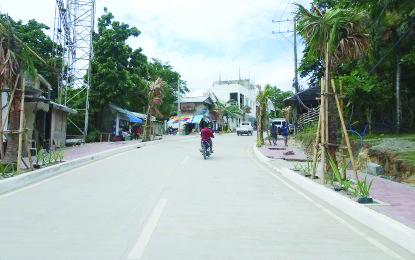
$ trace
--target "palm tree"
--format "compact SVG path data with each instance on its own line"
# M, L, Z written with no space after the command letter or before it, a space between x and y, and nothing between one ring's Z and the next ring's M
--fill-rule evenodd
M351 62L363 56L371 46L369 36L366 32L368 17L367 13L363 10L347 9L328 9L323 11L314 6L312 12L307 11L302 5L296 4L298 6L299 24L299 31L306 42L311 55L322 60L325 67L325 82L329 85L330 74L337 66L344 62ZM329 143L336 143L336 123L335 119L333 95L329 95ZM330 146L328 150L333 159L335 158L336 146Z
M152 130L152 124L151 120L153 116L161 116L161 115L160 111L156 108L160 105L163 94L163 82L161 78L159 77L158 79L150 84L148 88L148 105L145 126L143 136L143 141L149 141L151 140Z
M251 112L251 108L248 106L244 106L242 109L243 117L243 121L247 120L246 119L246 114L249 114Z
M212 93L214 98L215 98L213 111L217 118L219 122L219 129L223 129L224 116L224 112L226 109L226 103L219 100L215 94L213 93Z
M226 117L227 123L228 127L229 125L229 120L230 118L237 119L239 115L240 117L242 114L242 113L238 106L237 102L233 100L229 100L229 101L225 103L225 107L223 113L224 117Z
M257 129L258 133L257 138L257 146L261 146L265 144L264 143L263 131L265 128L267 121L267 111L266 111L270 93L271 93L271 87L268 83L265 88L264 92L259 85L258 87L258 93L256 98L257 104L257 109L256 113L257 113L256 117L257 121Z
M9 130L18 130L20 125L20 105L23 100L20 85L22 81L22 76L26 70L32 78L38 77L35 69L32 56L35 53L16 37L15 33L8 20L8 17L3 16L0 20L0 85L1 91L7 87L11 93L15 89L16 89L10 111ZM18 155L18 135L14 133L12 134L8 134L8 143L6 153L2 159L2 163L16 163ZM2 136L0 139L2 146Z

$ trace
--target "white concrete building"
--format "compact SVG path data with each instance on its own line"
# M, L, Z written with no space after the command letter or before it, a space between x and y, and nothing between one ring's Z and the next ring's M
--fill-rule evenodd
M245 120L250 121L254 124L256 115L256 91L254 83L248 79L243 80L214 81L213 85L206 94L214 93L218 99L222 102L227 102L231 100L236 101L241 109L247 105L250 109L250 113L246 114ZM241 115L236 119L224 119L229 122L229 126L232 130L238 127L243 119ZM214 100L214 97L211 98Z

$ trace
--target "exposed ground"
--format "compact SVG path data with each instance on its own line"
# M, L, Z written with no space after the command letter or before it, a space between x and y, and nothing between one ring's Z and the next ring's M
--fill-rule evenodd
M368 149L368 155L371 161L377 162L382 165L385 171L385 175L390 177L391 179L399 182L403 182L411 184L415 184L415 133L411 134L391 134L371 135L365 139Z
M364 140L363 146L360 149L360 141L352 136L351 138L354 145L354 155L358 162L359 168L364 169L369 161L380 164L384 170L384 177L396 181L415 185L415 133L410 134L386 134L368 135ZM315 142L315 129L309 129L301 134L296 135L295 139L301 143L306 153L311 154L314 142Z

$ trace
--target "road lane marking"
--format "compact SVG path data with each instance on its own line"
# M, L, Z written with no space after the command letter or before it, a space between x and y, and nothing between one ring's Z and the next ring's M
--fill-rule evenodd
M187 163L187 162L190 157L191 156L186 156L184 160L183 160L181 164L183 165Z
M128 257L128 259L136 259L134 260L141 259L141 258L148 244L155 229L162 214L164 209L167 202L167 199L160 199L158 202L146 224L142 232L138 238Z
M316 206L321 209L340 223L342 224L377 247L385 253L391 257L398 259L405 259L389 248L370 236L363 232L359 230L355 227L337 215L333 212L317 202L285 181L267 168L256 161L251 154L249 150L251 147L247 148L247 152L252 161L253 161L273 177L277 179L286 186L297 193L308 201Z

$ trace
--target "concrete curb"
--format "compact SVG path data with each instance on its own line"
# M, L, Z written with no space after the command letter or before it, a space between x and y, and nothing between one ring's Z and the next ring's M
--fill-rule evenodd
M59 174L82 166L95 161L101 160L116 154L125 152L139 148L158 144L172 141L177 139L171 140L158 140L149 142L141 143L137 143L101 152L76 159L41 169L26 173L6 179L0 180L0 194L2 194L31 184L54 176Z
M350 199L341 195L336 192L325 187L286 168L278 168L269 163L270 159L261 154L261 152L254 146L254 152L258 159L262 162L278 172L283 176L307 191L315 195L324 201L375 231L401 246L407 250L415 254L415 230L395 220L377 212Z

